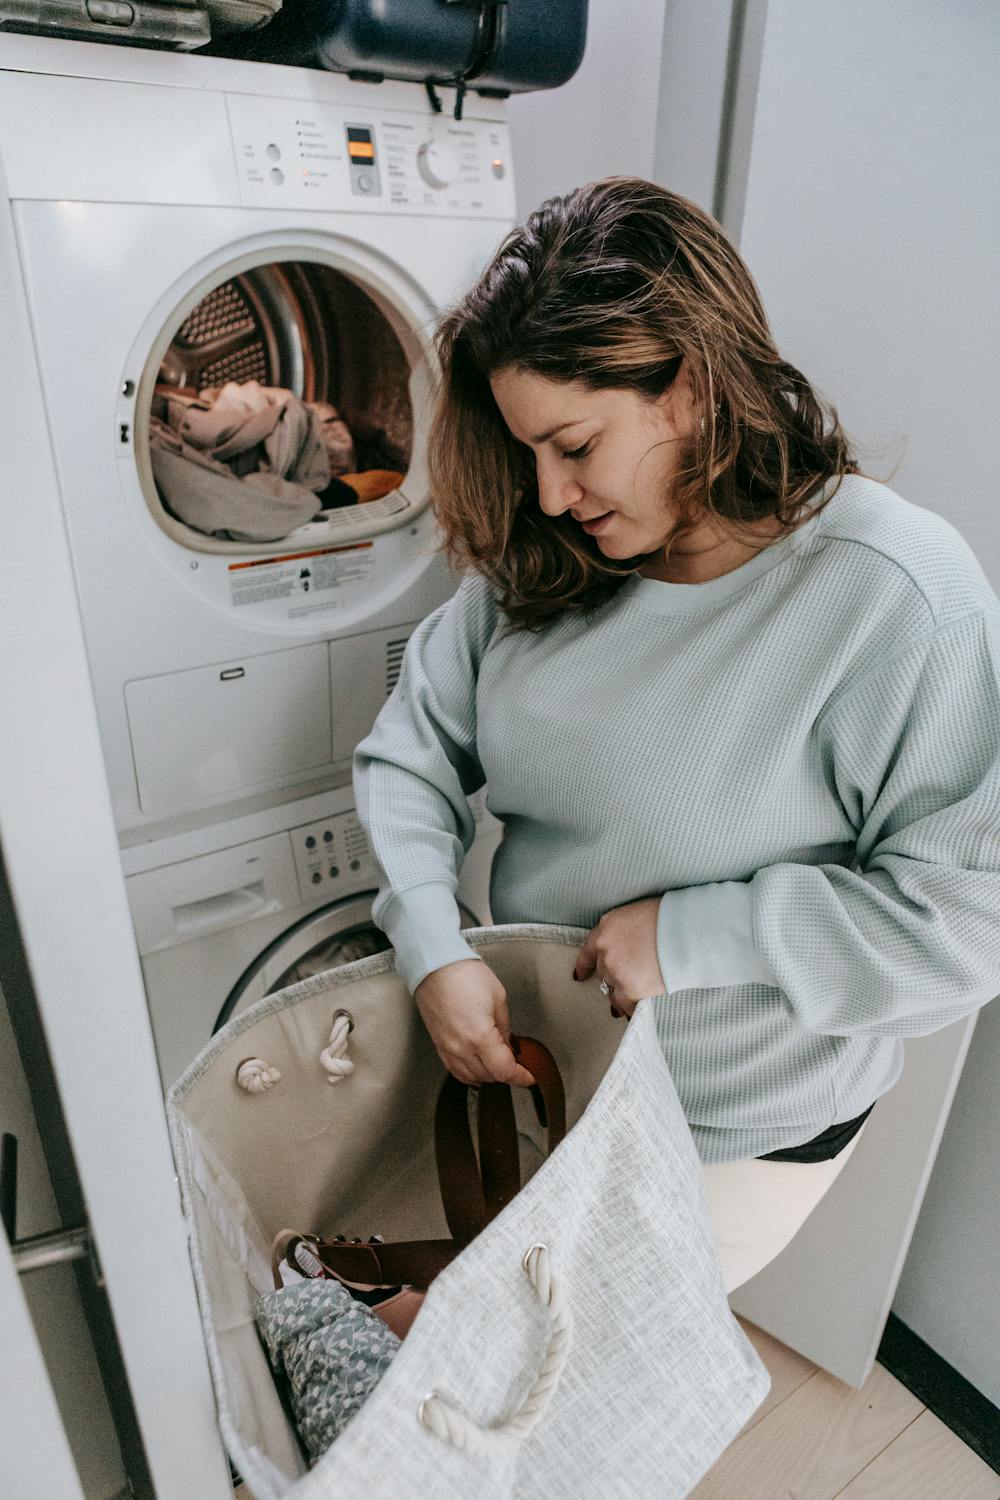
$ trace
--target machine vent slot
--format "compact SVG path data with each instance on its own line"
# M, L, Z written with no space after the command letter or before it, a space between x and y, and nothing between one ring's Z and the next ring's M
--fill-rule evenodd
M408 637L388 641L386 645L386 697L391 694L399 678L404 653Z

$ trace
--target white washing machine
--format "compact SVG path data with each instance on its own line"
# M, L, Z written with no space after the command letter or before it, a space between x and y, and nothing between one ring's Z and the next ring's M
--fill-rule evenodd
M408 630L453 591L428 505L424 446L433 371L428 341L437 314L466 290L513 220L513 189L503 100L469 100L462 122L433 113L422 86L392 82L376 85L314 70L5 35L0 76L0 138L71 548L117 824L126 842L164 837L179 827L218 819L220 807L335 780L384 701ZM276 542L239 543L195 530L169 512L154 484L148 449L150 411L157 386L203 387L250 379L332 402L385 467L406 473L397 489L373 503L331 510Z
M439 312L465 292L513 221L514 199L504 101L468 98L462 122L434 112L420 85L362 82L320 71L7 34L0 63L0 161L17 237L72 557L113 804L165 1082L170 1080L208 1036L240 981L254 995L291 970L284 933L356 933L375 886L368 852L351 806L350 758L395 682L403 646L414 625L454 591L428 503L424 450L434 370L429 338ZM361 467L394 469L405 477L381 500L332 509L275 542L239 542L185 525L156 489L149 452L150 411L165 385L192 390L252 379L336 406L356 437ZM468 923L489 921L484 879L500 827L480 808L481 829L464 884Z
M126 877L163 1083L168 1086L222 1023L268 993L317 972L390 947L370 918L377 882L362 829L354 811L350 786L295 803L296 827L288 828L289 805L180 834L166 841L125 851ZM479 831L462 867L458 892L463 928L489 924L489 875L500 826L484 808L481 792L472 801Z

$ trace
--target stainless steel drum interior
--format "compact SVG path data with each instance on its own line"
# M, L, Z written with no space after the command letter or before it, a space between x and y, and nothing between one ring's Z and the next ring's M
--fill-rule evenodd
M303 401L329 401L346 421L355 439L359 469L385 467L407 470L412 450L413 417L408 388L410 368L400 341L376 303L355 280L332 267L310 261L280 261L249 269L217 285L189 312L175 332L159 369L158 384L197 390L250 380L290 390Z

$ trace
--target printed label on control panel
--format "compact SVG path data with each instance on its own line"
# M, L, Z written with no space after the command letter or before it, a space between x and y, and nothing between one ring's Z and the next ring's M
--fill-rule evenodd
M279 599L295 600L287 613L290 619L337 606L337 600L328 598L313 604L312 595L368 580L373 570L375 561L373 542L364 542L251 560L229 565L231 601L237 606Z

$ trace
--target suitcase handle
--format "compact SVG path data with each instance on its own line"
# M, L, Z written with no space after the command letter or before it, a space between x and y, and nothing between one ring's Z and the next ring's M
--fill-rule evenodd
M530 1247L522 1261L522 1265L543 1307L549 1308L552 1314L551 1333L546 1353L534 1383L518 1412L506 1422L497 1426L481 1427L456 1410L435 1391L423 1398L417 1409L418 1418L432 1433L453 1446L475 1456L485 1456L497 1442L526 1436L536 1424L552 1399L568 1355L572 1337L573 1317L558 1280L552 1271L550 1254L546 1246L537 1244Z

